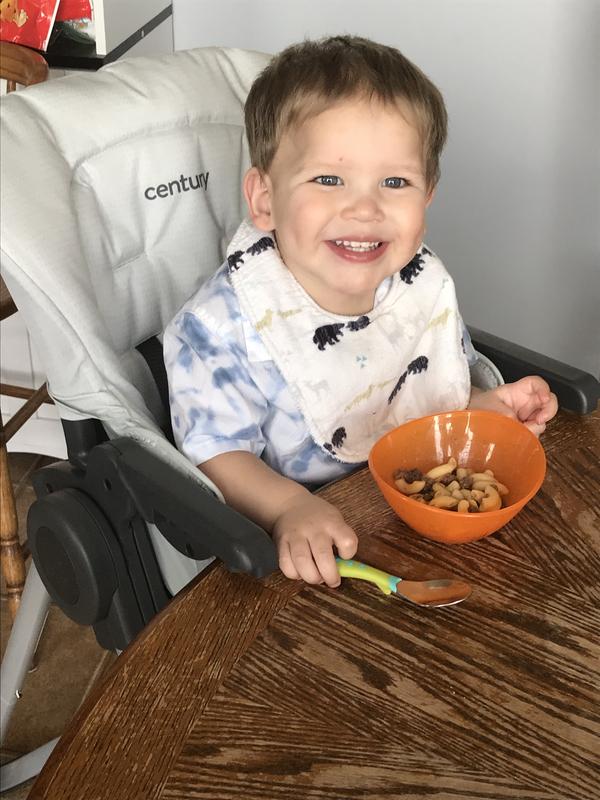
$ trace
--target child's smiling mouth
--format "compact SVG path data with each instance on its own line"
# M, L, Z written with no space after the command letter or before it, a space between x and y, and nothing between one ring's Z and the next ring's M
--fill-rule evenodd
M383 243L376 241L372 242L362 241L334 240L334 244L339 247L343 247L351 250L357 252L376 249Z
M339 240L328 240L325 242L337 256L349 261L363 263L372 261L380 257L387 248L388 242L379 241L375 240L371 241L345 240L337 239Z

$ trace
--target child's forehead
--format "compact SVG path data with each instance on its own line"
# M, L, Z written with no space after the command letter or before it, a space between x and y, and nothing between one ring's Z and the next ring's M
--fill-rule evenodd
M361 97L343 99L325 104L312 104L296 112L281 132L281 139L286 138L316 142L326 139L337 139L345 130L338 125L343 120L354 119L358 123L365 121L378 128L386 123L402 129L411 128L417 136L421 138L417 115L408 103L400 101L394 103Z
M392 101L361 95L326 100L310 99L296 109L288 124L288 130L297 130L326 118L332 118L354 113L367 116L401 120L406 124L416 126L417 114L408 101L400 98Z
M292 121L282 133L278 149L297 156L302 152L332 158L340 154L351 145L361 143L371 151L373 140L388 143L387 150L412 150L421 154L422 138L412 110L405 105L361 98L351 98L329 103L324 107L313 107ZM383 131L390 134L385 140Z

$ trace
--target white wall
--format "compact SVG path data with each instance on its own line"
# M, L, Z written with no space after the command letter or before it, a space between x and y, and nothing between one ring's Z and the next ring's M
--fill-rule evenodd
M301 38L341 33L361 34L398 47L433 79L444 93L451 119L451 132L443 163L443 178L430 214L428 242L439 254L455 277L466 322L600 376L600 3L596 0L309 0L173 0L175 49L212 45L232 46L273 52Z
M169 0L129 0L125 3L121 0L94 0L94 14L96 33L96 49L98 54L105 55L118 46L141 27L155 17L169 5Z

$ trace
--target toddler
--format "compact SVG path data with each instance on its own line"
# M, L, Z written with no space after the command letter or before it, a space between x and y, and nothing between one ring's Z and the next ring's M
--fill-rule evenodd
M439 176L439 159L446 137L447 115L441 94L426 76L397 50L359 37L341 36L293 45L277 55L255 81L245 104L246 129L252 165L242 182L249 216L240 226L228 248L226 261L177 314L165 332L164 345L175 439L180 450L220 487L227 502L267 530L277 545L280 569L290 578L337 586L340 581L333 552L350 559L357 550L357 537L336 509L310 490L347 473L366 461L372 443L387 430L415 417L466 407L491 409L517 418L539 435L557 410L557 401L542 378L530 377L483 393L470 386L469 365L477 359L458 309L453 282L438 257L423 243L426 209L432 201Z

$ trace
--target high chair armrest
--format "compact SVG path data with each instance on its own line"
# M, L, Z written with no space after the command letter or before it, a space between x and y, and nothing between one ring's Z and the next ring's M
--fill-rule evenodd
M475 349L491 360L499 370L506 382L511 382L532 374L538 375L546 380L557 397L560 407L581 414L589 414L595 410L600 399L600 382L591 374L473 327L467 326Z
M262 528L215 497L211 491L184 477L138 442L127 438L118 438L99 446L107 449L107 453L137 509L147 522L154 523L174 548L193 559L203 559L213 556L221 560L229 571L246 573L261 577L269 574L277 568L276 548L271 538ZM91 452L97 454L99 448Z

